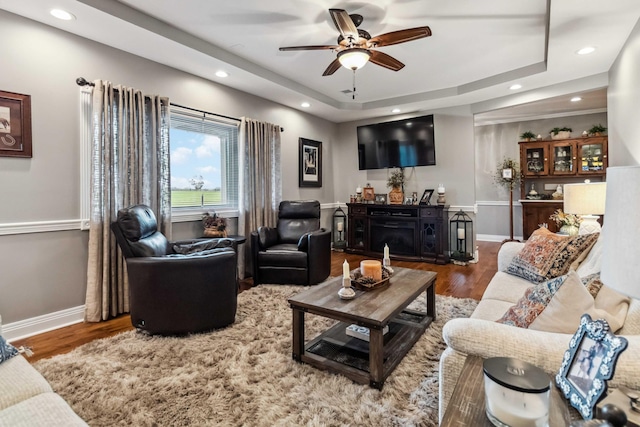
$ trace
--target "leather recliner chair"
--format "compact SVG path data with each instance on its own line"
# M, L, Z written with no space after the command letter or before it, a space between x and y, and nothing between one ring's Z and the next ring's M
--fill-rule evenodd
M311 285L322 282L329 276L331 268L331 232L320 227L320 203L316 201L282 201L279 206L277 227L259 227L257 231L251 232L251 245L253 268L253 276L254 286L262 283L275 284L288 284Z
M234 322L237 306L237 256L232 239L200 239L170 243L163 234L158 231L156 218L149 206L137 205L118 211L117 220L110 225L125 258L128 272L131 322L137 329L151 334L176 335L206 331L226 326Z

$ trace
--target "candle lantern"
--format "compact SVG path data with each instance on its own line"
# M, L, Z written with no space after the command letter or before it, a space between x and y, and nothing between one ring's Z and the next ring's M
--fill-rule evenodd
M334 213L332 218L333 240L333 249L341 251L345 249L347 245L346 238L346 221L347 217L344 211L339 206Z
M451 253L451 258L455 264L467 265L468 261L473 259L474 238L473 227L473 223L471 219L467 214L460 210L450 219L450 236L452 252Z

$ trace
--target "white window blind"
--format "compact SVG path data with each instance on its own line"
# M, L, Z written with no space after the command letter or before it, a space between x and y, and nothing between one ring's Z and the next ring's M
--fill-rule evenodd
M239 122L212 114L194 111L190 109L171 105L170 150L171 174L172 208L176 210L199 208L222 210L236 210L238 206L238 136Z

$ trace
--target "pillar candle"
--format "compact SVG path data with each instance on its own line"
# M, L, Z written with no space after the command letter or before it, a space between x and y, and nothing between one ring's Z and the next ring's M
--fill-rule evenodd
M343 264L343 278L349 278L350 276L349 265L346 259L345 260Z
M385 242L383 257L385 258L389 258L389 248L387 244Z
M443 194L445 193L445 189L443 185L441 184L440 184L437 190L438 194Z
M360 264L360 270L362 275L365 276L371 277L375 280L378 281L382 280L382 269L381 262L376 260L363 260Z
M344 223L342 222L338 222L337 225L337 231L343 231Z
M460 239L465 239L465 230L462 228L458 228L457 231L457 238Z

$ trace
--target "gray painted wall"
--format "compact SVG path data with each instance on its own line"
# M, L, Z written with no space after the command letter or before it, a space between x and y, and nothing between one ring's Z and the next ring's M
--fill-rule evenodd
M439 183L445 185L447 204L459 206L472 206L475 200L474 185L473 117L467 106L430 111L421 111L414 114L383 118L338 124L338 141L333 149L334 161L333 166L336 182L335 196L342 201L348 200L350 194L354 194L357 186L363 187L369 182L376 193L388 193L386 182L389 173L388 169L361 171L357 170L357 126L374 123L432 114L434 115L435 144L436 148L436 165L417 167L405 170L409 181L405 186L405 193L417 192L420 197L425 189L436 189ZM435 195L430 202L435 203Z
M609 72L610 83L607 95L610 128L609 137L609 166L615 166L640 165L640 121L638 117L640 110L640 22L639 20Z

